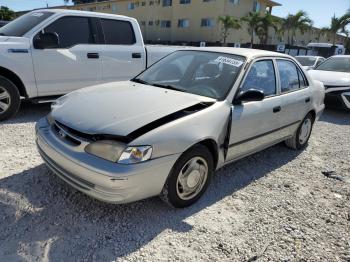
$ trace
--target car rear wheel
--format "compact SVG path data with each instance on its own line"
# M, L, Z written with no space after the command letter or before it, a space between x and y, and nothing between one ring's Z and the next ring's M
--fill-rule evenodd
M0 76L0 121L7 119L11 117L16 114L20 106L20 95L17 88L11 81L4 77Z
M293 149L297 149L297 150L305 148L307 144L311 134L314 121L314 117L310 112L303 120L296 131L292 138L289 139L285 141L286 145L291 148Z
M165 184L160 197L169 204L174 207L181 208L189 206L196 202L204 193L209 183L214 170L213 158L209 150L204 145L196 145L196 146L185 152L178 160L175 164Z

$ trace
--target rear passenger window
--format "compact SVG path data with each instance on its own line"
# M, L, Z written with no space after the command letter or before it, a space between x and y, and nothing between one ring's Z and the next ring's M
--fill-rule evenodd
M301 71L301 70L298 69L297 72L298 70L298 74L300 86L301 90L302 88L306 88L308 86L307 83L306 79L304 75Z
M296 66L293 62L286 60L277 60L277 63L280 77L281 87L281 92L284 93L294 91L299 89L299 77L300 73L298 71Z
M265 96L270 96L276 94L276 83L275 72L272 60L261 60L256 62L252 65L244 82L240 90L242 91L246 91L250 89L255 89L260 90L264 92Z
M136 42L134 32L132 26L130 22L117 20L105 19L101 19L101 22L103 30L106 43L106 44L119 45L131 45L135 43Z
M69 16L71 17L64 17L59 19L55 21L44 29L45 32L50 32L57 33L59 40L59 48L69 48L75 45L80 44L89 44L93 43L93 38L91 32L90 26L89 19L85 17L75 17Z

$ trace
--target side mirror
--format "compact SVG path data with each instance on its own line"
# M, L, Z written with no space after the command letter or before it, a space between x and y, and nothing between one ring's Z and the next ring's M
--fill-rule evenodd
M259 101L263 100L265 96L263 91L255 89L250 89L246 91L241 91L236 97L233 101L234 106L235 105L239 105L243 103L241 102Z
M59 38L57 34L57 33L50 32L46 32L44 33L39 33L35 38L33 42L34 48L39 49L51 49L58 48L59 46Z

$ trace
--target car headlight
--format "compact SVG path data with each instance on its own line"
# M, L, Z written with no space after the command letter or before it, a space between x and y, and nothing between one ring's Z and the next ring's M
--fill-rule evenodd
M85 151L88 153L102 158L113 162L117 162L121 164L130 164L142 162L150 159L152 154L152 146L134 146L125 148L125 144L120 142L108 140L102 140L100 141L94 142L85 147Z
M118 161L118 163L125 164L132 164L136 163L143 162L150 159L152 154L152 150L153 150L151 146L133 146L125 149L121 155Z
M102 158L116 163L123 152L125 148L125 144L120 142L108 140L102 140L95 142L91 143L85 147L85 152Z

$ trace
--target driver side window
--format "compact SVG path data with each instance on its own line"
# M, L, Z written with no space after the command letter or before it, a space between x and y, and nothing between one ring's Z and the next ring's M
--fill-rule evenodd
M254 63L251 67L245 79L243 84L240 89L240 91L246 91L250 89L254 89L258 90L263 91L265 96L270 96L276 94L276 81L275 72L274 68L273 61L269 59L270 60L261 60Z

